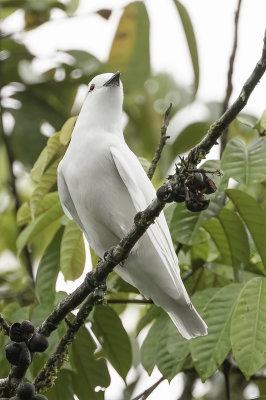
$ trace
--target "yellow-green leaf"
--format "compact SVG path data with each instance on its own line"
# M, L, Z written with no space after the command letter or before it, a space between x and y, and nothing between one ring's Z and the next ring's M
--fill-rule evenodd
M68 145L69 141L70 141L72 132L74 128L77 118L77 116L75 116L68 119L63 126L60 133L60 141L64 146Z
M73 281L79 277L82 273L84 268L85 262L85 249L83 235L77 225L74 221L68 221L67 225L66 225L62 239L60 253L60 266L64 276L65 280L71 280Z
M231 341L233 353L239 367L246 377L248 379L266 364L266 278L258 277L248 281L240 293L233 313L231 325Z

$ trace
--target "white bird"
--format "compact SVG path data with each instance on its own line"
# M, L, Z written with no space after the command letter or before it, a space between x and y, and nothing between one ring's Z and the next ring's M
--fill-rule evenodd
M133 223L133 219L137 212L144 210L156 196L155 190L136 156L128 147L124 139L122 128L122 118L123 88L120 79L120 71L114 74L107 73L96 76L88 85L88 93L74 128L69 146L58 168L58 188L60 199L64 212L70 219L74 219L85 235L91 247L102 258L107 250L118 243L126 234ZM181 279L177 258L163 211L133 248L123 265L116 266L115 271L126 281L137 288L147 298L151 298L156 305L160 306L167 312L181 334L188 339L201 335L207 335L207 326L195 309L191 302Z

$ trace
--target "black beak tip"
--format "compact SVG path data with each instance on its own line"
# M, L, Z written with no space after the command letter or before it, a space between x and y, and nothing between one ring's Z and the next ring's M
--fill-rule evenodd
M118 71L102 86L109 87L120 86L120 73L121 75L120 71Z

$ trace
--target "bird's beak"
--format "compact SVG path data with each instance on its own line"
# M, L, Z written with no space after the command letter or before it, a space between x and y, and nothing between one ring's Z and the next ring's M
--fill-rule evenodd
M120 84L120 71L118 71L102 86L108 87L112 87L121 85Z

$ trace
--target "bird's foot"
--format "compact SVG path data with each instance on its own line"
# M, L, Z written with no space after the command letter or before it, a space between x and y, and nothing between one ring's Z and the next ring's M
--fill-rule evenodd
M126 260L122 260L119 264L122 268L125 268L126 264Z

